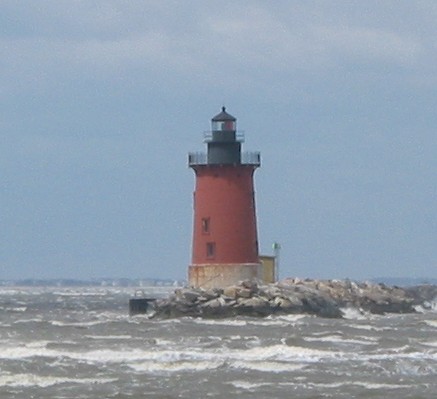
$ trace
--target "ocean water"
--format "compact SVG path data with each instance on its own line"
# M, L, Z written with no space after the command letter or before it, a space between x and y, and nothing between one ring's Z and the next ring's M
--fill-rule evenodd
M304 315L208 320L187 318L159 321L142 316L129 317L128 300L135 291L130 288L32 288L0 287L0 398L88 399L197 398L431 398L437 398L437 310L420 310L417 314L379 316L363 314L353 309L346 310L346 319L325 319ZM165 291L151 288L147 295L164 296Z

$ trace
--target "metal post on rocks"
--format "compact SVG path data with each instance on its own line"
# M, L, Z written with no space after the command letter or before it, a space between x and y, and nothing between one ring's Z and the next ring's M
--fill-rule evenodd
M276 281L279 281L279 275L280 267L279 269L280 263L280 254L281 246L278 242L274 242L272 246L274 252L275 262L275 277Z

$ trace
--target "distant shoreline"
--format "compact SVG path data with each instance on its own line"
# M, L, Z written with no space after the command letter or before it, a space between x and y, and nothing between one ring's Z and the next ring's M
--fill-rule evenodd
M180 287L186 284L185 280L168 279L164 279L142 278L144 279L116 278L80 279L64 279L8 279L0 280L0 287L130 287L134 288L149 287Z
M17 286L26 287L131 287L135 288L140 287L153 287L157 286L170 287L182 287L187 285L186 280L180 279L138 278L109 278L81 279L68 278L38 279L34 278L14 279L0 279L0 287L19 287ZM408 287L423 285L437 285L437 278L429 278L425 277L415 278L389 277L378 277L365 280L355 279L349 279L354 282L365 281L373 283L383 283L391 286Z

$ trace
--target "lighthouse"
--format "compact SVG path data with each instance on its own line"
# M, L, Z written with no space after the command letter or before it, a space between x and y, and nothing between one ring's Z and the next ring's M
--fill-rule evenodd
M192 249L192 258L188 273L189 286L205 288L219 288L235 284L243 280L263 280L263 269L259 258L253 174L260 165L260 152L241 152L244 136L236 130L236 118L229 114L223 106L220 113L211 119L211 132L205 133L204 141L207 145L207 152L190 153L188 159L189 166L195 171L194 214Z

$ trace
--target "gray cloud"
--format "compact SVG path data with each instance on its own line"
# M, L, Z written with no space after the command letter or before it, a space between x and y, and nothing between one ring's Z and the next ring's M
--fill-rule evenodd
M1 236L6 247L0 255L0 263L6 276L15 276L18 269L33 275L43 268L48 275L84 273L92 269L95 275L117 274L127 270L133 275L184 276L189 257L192 175L185 166L186 152L201 148L201 131L208 129L208 120L225 101L247 134L247 147L263 151L263 166L256 176L262 250L269 251L272 239L282 241L284 269L286 274L363 277L386 273L432 275L437 257L433 242L436 233L435 176L436 169L435 105L436 70L435 20L437 9L433 2L387 1L276 1L272 4L262 1L57 1L19 2L6 0L0 4L0 71L0 185L4 193L0 201Z
M356 4L332 3L329 8L322 2L307 2L303 4L292 2L278 2L276 6L260 2L225 3L220 9L212 2L181 4L177 2L93 2L61 2L32 3L28 8L8 2L6 32L0 46L5 80L37 84L57 74L61 77L78 78L77 72L86 72L96 79L109 77L141 68L147 73L157 74L164 69L182 78L203 73L212 78L223 71L247 78L246 70L253 74L251 84L256 84L259 68L265 73L310 73L325 74L336 69L361 70L361 77L366 78L367 69L377 70L382 74L386 68L406 68L411 77L427 68L426 64L435 59L435 47L432 39L435 29L432 25L411 27L389 22L402 12L417 20L429 11L423 3L409 3L400 7L374 6L371 13L356 16L356 8L364 8ZM388 11L395 15L387 18Z

